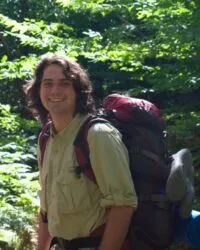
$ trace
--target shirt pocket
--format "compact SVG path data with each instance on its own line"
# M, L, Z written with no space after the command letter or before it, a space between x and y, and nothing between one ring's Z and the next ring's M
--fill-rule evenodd
M60 213L69 214L73 214L82 212L90 208L91 206L91 199L89 194L87 177L85 177L83 173L79 176L76 176L75 171L74 173L73 168L71 168L71 171L66 169L67 170L62 171L57 177L56 182L56 187L57 206Z

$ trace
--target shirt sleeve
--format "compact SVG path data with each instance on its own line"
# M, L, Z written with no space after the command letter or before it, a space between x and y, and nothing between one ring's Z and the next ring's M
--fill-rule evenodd
M110 124L97 123L92 126L89 130L88 135L88 140L90 155L90 159L91 163L97 182L99 188L102 195L101 205L105 207L110 206L126 206L137 207L137 198L133 182L129 168L129 161L128 152L125 145L122 141L120 132L116 129Z

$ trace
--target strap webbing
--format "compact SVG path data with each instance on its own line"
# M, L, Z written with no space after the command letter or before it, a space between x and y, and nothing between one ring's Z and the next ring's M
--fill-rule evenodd
M57 245L63 249L68 250L77 250L83 248L94 248L98 247L101 241L102 237L103 236L87 236L89 237L85 237L74 239L69 241L62 238L53 238L52 242L51 243L51 248L53 245Z

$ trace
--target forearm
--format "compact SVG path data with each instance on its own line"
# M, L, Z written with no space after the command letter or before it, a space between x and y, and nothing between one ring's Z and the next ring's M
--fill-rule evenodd
M51 238L51 237L48 231L48 223L44 223L42 220L40 212L39 214L39 218L38 235L38 243L37 250L48 250L50 246Z
M116 207L111 207L108 214L108 218L102 241L100 245L99 250L120 250L123 243L127 235L127 234L131 220L133 214L134 208L130 207L124 207L118 206L119 207L114 206Z

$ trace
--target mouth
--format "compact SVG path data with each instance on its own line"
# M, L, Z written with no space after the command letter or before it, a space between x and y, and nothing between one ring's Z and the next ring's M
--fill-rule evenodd
M50 102L54 103L58 103L63 101L63 98L55 98L53 99L49 99Z

